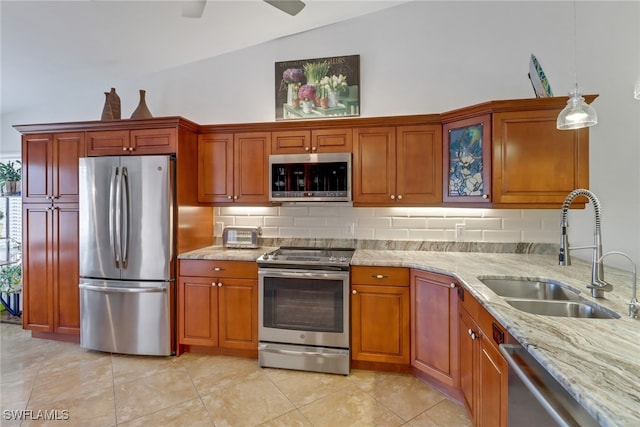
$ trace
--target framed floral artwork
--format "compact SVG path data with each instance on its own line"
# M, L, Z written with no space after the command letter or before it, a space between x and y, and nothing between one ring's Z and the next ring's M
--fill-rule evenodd
M276 120L314 119L359 116L360 112L359 67L359 55L344 56L284 61L275 63L275 102Z
M443 125L443 174L443 182L444 186L443 197L443 202L473 202L486 203L491 201L491 114L487 114L479 116L447 123Z

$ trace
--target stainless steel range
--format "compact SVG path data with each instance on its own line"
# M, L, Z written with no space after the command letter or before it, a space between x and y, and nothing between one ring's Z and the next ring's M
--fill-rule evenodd
M258 258L259 290L259 363L261 367L272 367L341 374L348 375L350 366L349 335L349 265L354 249L332 249L283 247Z

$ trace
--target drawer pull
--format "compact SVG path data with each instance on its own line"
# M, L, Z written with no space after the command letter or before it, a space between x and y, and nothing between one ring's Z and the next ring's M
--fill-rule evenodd
M352 290L352 294L355 295L357 294L357 290Z
M457 284L453 282L449 285L452 289L456 288Z
M371 276L374 278L379 279L384 279L389 278L387 277L389 276L380 274L376 274Z
M224 271L224 268L216 267L215 267L210 270L218 272L220 271Z

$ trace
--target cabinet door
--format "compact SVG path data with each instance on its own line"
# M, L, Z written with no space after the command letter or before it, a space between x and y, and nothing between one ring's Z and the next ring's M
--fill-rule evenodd
M219 347L238 349L257 350L258 342L258 285L257 280L245 279L220 279L222 286L218 288L219 292Z
M218 280L209 278L189 277L180 277L178 291L178 336L179 344L209 346L214 347L218 345Z
M358 128L354 130L353 186L353 203L382 206L395 205L396 191L395 179L396 175L396 127L377 127L375 128Z
M352 142L353 130L350 128L332 128L330 129L320 129L311 131L311 141L312 151L327 153L348 152L352 152Z
M476 406L476 402L475 398L476 394L477 381L474 375L476 370L478 355L478 348L477 337L478 329L472 318L463 307L459 311L459 374L460 390L466 407L472 418L475 419Z
M508 366L506 361L496 348L489 341L491 338L483 334L479 340L478 382L479 386L478 395L478 413L476 417L479 426L485 427L496 426L507 427L507 414L508 398L507 394L508 380Z
M404 204L413 206L429 204L442 204L442 156L441 127L437 125L425 125L423 126L401 126L397 128L397 158L396 199L398 204Z
M507 112L494 114L493 125L493 203L554 204L560 206L569 192L576 188L589 188L589 147L588 142L589 132L588 128L573 130L556 130L557 109L537 111Z
M39 204L24 204L22 217L23 235L22 261L23 269L23 327L32 331L53 332L54 315L53 308L53 269L52 248L53 224L50 203L41 203Z
M351 309L352 327L352 359L362 361L402 364L409 364L410 346L410 326L409 289L405 287L365 285L352 285Z
M177 145L177 129L173 128L162 128L160 129L150 129L132 130L130 133L130 151L134 154L171 154L176 153Z
M491 203L491 114L484 114L479 116L447 123L443 127L443 202L468 203Z
M233 199L234 203L251 204L264 204L269 202L269 186L268 157L270 152L271 140L271 136L269 132L253 132L251 133L242 133L234 134L234 188Z
M130 141L130 130L118 130L116 131L98 131L86 132L87 144L87 156L100 156L121 155L128 154L131 146Z
M51 147L53 143L53 134L35 134L22 136L22 199L23 203L29 203L33 202L40 203L49 201L53 191L53 153Z
M412 339L411 354L411 365L445 384L454 387L458 385L458 333L457 290L455 281L451 277L412 270L411 275L411 335Z
M79 335L80 331L79 273L79 212L78 205L70 204L59 204L52 208L53 235L51 245L52 250L51 261L53 265L52 271L53 287L53 302L54 328L52 332L66 334Z
M53 134L53 155L52 172L53 176L52 183L52 194L54 202L59 203L79 203L79 159L85 157L86 153L84 137L84 132L79 133L71 133Z
M302 154L306 152L310 152L311 150L310 132L307 130L294 130L290 131L282 131L272 132L271 137L271 154Z
M198 140L198 201L205 203L223 203L232 201L233 193L233 134L200 134Z

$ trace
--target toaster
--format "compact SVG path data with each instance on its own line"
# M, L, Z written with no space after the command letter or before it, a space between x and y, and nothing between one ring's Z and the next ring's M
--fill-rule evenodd
M262 233L261 227L253 226L232 226L223 228L223 246L229 248L247 248L245 249L259 248L258 238Z

